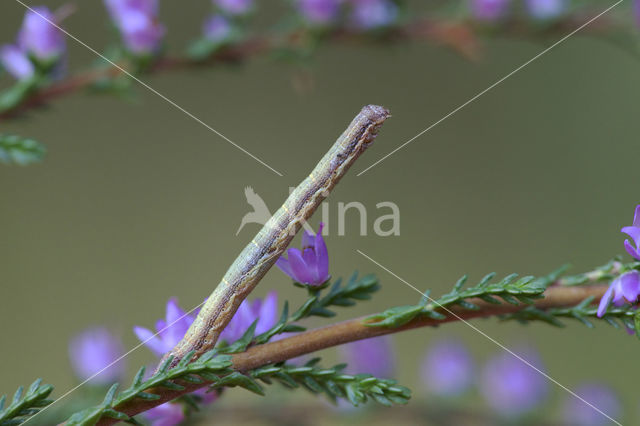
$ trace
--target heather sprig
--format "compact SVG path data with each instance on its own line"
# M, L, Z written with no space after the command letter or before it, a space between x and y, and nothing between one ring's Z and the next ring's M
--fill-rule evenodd
M39 412L42 408L47 406L53 401L48 398L53 390L53 386L46 384L43 385L41 379L38 379L30 385L25 394L24 388L20 386L13 396L11 402L7 405L7 400L6 395L0 396L0 426L11 426L23 423L25 420Z
M274 380L279 382L284 386L291 389L303 388L314 394L325 394L330 400L335 402L339 399L346 399L356 407L371 400L386 406L397 404L402 405L408 403L412 393L408 388L399 385L395 380L378 378L368 374L362 374L352 375L343 373L346 364L340 364L330 368L321 368L316 365L321 358L314 358L303 366L299 366L284 364L277 364L260 368L252 371L251 375L267 384L271 384Z
M596 301L594 297L588 297L575 306L563 308L557 308L541 309L534 306L530 306L516 312L501 316L501 320L506 321L515 320L523 324L527 324L534 321L540 321L556 327L565 327L563 320L570 319L578 321L589 328L595 328L594 321L602 320L617 329L625 328L632 331L640 337L640 317L639 313L633 306L629 305L618 307L610 308L601 316L598 315L598 307L593 303Z
M468 276L464 276L458 280L451 291L437 299L430 298L428 291L417 305L411 305L393 308L367 318L366 325L374 327L399 327L416 318L422 316L441 321L447 317L447 312L442 310L456 305L469 310L476 310L480 307L471 300L476 298L492 304L498 305L506 302L513 305L530 304L543 297L543 293L551 283L555 282L566 268L563 267L544 277L536 278L532 276L527 276L519 278L517 274L511 274L496 282L491 282L495 278L495 273L487 274L477 285L464 289Z
M70 426L75 425L94 424L104 416L118 420L133 421L131 417L116 409L117 406L136 399L147 400L155 400L161 397L156 394L148 391L152 388L162 388L174 391L179 391L185 388L176 381L182 381L188 383L202 383L209 378L213 381L220 380L220 374L230 374L231 359L229 355L220 354L215 351L211 351L195 361L190 363L191 357L187 358L172 368L169 367L171 358L164 362L151 377L144 379L146 367L140 368L136 374L130 387L117 393L118 384L112 385L102 402L98 405L74 414L65 423Z
M137 424L136 420L119 409L123 405L137 399L147 401L160 399L159 390L175 392L177 397L186 389L185 384L202 384L212 390L225 388L240 387L260 395L264 395L264 389L257 381L267 384L278 382L291 389L302 387L313 393L324 393L329 399L334 401L338 398L346 399L356 406L371 400L384 405L407 404L411 394L409 389L399 385L395 380L377 378L367 374L350 375L343 372L346 365L338 365L328 369L318 367L319 358L313 359L303 366L289 365L285 363L269 364L244 373L232 369L232 354L244 352L255 339L255 321L243 337L230 346L209 352L191 363L192 354L184 358L175 367L170 367L172 358L168 357L151 377L145 379L145 366L136 374L131 387L117 393L118 384L114 384L107 393L102 403L74 414L67 420L66 425L71 426L93 424L104 417Z
M331 307L350 307L361 301L369 300L375 292L379 290L380 286L375 275L368 275L358 278L357 270L343 286L342 278L338 278L328 289L321 290L310 292L310 297L293 313L289 315L289 304L285 301L279 320L272 328L256 337L255 343L259 344L267 342L274 336L284 333L305 331L306 327L302 326L297 322L310 317L319 317L328 318L337 315ZM326 294L322 293L326 290Z
M53 13L44 7L34 6L36 13L27 10L22 28L15 40L5 43L0 49L1 67L15 77L15 83L0 93L0 117L9 117L20 111L41 105L52 99L83 89L130 96L131 80L123 77L122 68L135 76L191 67L197 64L228 62L235 63L254 55L266 53L275 58L306 60L322 44L353 39L379 43L428 40L448 46L467 55L480 44L475 42L482 37L508 35L515 30L519 38L526 31L534 38L559 31L564 34L564 24L574 27L574 18L583 16L590 6L568 9L566 0L526 0L525 7L516 8L506 0L469 0L465 8L454 12L448 8L418 16L406 2L398 0L288 0L284 15L270 29L257 31L254 17L265 9L259 2L244 0L216 0L211 2L211 14L192 26L202 28L196 41L184 47L181 55L169 56L165 47L171 44L171 28L160 21L160 0L104 0L107 15L121 42L116 46L105 47L101 52L118 66L101 60L81 72L63 73L67 54L65 38L57 26L67 11ZM440 26L454 26L468 32L474 43L468 43L469 37L452 39L447 31L432 31ZM603 29L593 29L604 36L618 29L620 23L608 22ZM487 32L478 23L491 24L491 31ZM69 75L62 81L63 74Z

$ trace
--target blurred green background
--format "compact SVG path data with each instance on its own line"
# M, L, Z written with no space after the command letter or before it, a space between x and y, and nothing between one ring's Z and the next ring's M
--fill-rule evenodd
M78 93L16 120L0 122L0 131L30 136L47 144L49 152L44 163L27 167L0 167L2 288L0 319L3 325L0 394L41 376L57 386L57 396L76 383L67 361L67 343L73 335L90 325L107 324L120 332L129 348L138 343L130 330L134 324L151 327L172 295L186 308L202 302L259 226L248 225L235 237L241 218L249 209L242 190L251 185L273 209L304 178L360 108L369 102L384 105L394 113L373 145L329 198L331 272L334 277L350 275L354 269L378 274L383 285L378 297L339 318L347 318L417 301L420 295L357 253L358 248L422 290L430 287L436 295L447 291L463 272L478 280L486 272L544 274L567 262L581 272L624 252L619 227L630 224L638 196L638 111L640 62L624 50L596 37L576 35L360 177L356 174L548 46L540 41L498 37L484 43L480 61L473 62L448 49L420 42L388 46L326 45L306 64L290 64L262 56L236 66L225 65L145 77L147 83L284 174L281 178L140 86L133 102ZM525 327L486 320L475 325L507 346L527 342L539 348L550 375L569 388L591 379L610 383L625 401L625 424L638 423L640 400L636 392L638 341L602 324L592 331L576 323L561 331L542 324ZM413 410L429 405L415 370L430 342L440 336L456 336L471 346L479 364L500 349L463 324L450 324L438 329L421 329L396 336L399 380L414 389ZM170 50L177 52L196 36L209 2L163 2L162 13L169 30ZM98 51L112 39L101 2L78 2L78 11L65 22L65 28ZM377 237L371 231L381 201L393 201L401 210L401 236ZM337 202L359 201L367 205L369 236L358 236L359 219L351 213L345 237L336 235ZM0 40L11 41L25 11L19 3L5 0L0 10ZM257 296L276 288L284 300L300 301L304 296L275 268L259 285ZM281 402L282 392L261 399L238 389L219 402L222 411L238 404L272 404ZM70 70L82 67L97 59L88 50L69 39ZM153 359L143 347L126 359L132 370ZM554 386L549 419L567 394ZM275 7L260 18L266 26L279 13ZM53 7L61 1L42 2Z

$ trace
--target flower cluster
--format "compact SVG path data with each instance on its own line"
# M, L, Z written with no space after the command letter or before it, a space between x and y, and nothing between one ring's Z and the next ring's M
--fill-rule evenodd
M623 306L625 303L636 304L640 296L640 273L636 270L632 270L622 274L613 280L608 289L600 301L597 313L598 318L604 316L609 305L612 303L617 307ZM633 241L633 245L627 240L624 241L624 246L628 253L637 260L640 260L640 204L635 209L633 224L622 228L621 232L626 233Z
M487 22L496 22L508 16L512 7L513 0L470 0L469 8L472 15L476 20ZM567 10L567 0L524 0L524 6L527 13L531 18L540 21L547 21L556 19L562 16Z
M134 55L139 56L146 56L155 54L160 50L165 33L165 27L159 23L158 15L159 9L159 0L104 0L105 4L113 22L120 34L124 45L127 50Z
M627 252L636 260L640 260L640 205L638 205L635 210L633 222L632 226L626 226L621 229L621 232L625 233L633 240L633 244L631 244L628 239L624 241L624 246Z
M41 70L45 73L49 74L59 65L64 54L66 47L64 36L57 26L58 19L47 7L35 7L26 13L15 44L8 44L0 47L0 65L18 80L27 80L34 76L37 71Z
M529 414L543 402L547 394L548 386L547 380L538 372L508 352L502 352L489 359L483 368L479 370L478 386L484 399L494 412L502 417L513 419ZM468 348L461 342L450 338L430 344L422 364L422 380L429 393L444 398L452 398L461 396L475 384L476 367ZM538 369L543 370L539 355L531 348L520 348L516 353Z
M288 257L282 256L277 260L276 265L280 269L297 283L306 284L312 286L318 286L327 282L330 278L329 271L329 260L327 248L322 235L323 224L321 223L315 236L306 230L303 232L302 241L302 250L295 248L291 248L287 250Z
M297 0L296 5L300 15L309 25L323 27L334 25L338 22L342 15L342 10L348 10L348 16L347 21L356 29L367 31L390 26L397 22L398 14L398 6L394 1L390 0Z
M626 303L636 303L640 294L640 273L635 270L624 273L613 280L600 302L597 313L598 317L604 316L609 305L613 302L614 306L620 307Z
M174 346L178 344L193 322L195 318L195 314L187 314L178 304L176 298L171 298L166 305L166 311L165 318L157 321L155 325L156 333L146 328L138 326L134 326L134 332L138 339L153 352L156 356L161 357L167 352L171 350Z
M232 343L239 339L253 323L257 320L255 331L256 335L262 334L272 328L278 322L278 297L276 292L272 291L263 299L255 299L252 303L245 299L241 304L230 322L220 335L219 339L228 343Z
M540 355L530 346L516 348L517 357L505 351L499 353L491 357L481 369L477 368L469 350L463 342L448 338L430 344L422 362L421 379L429 393L435 396L452 399L459 397L471 389L476 382L482 396L492 411L508 423L515 423L539 412L550 391L549 381L540 373L545 371ZM593 405L613 418L618 418L622 412L620 403L616 395L607 385L595 382L590 382L574 388L576 393L589 404L572 395L567 395L563 405L562 415L566 425L597 426L609 424L609 419L593 408Z

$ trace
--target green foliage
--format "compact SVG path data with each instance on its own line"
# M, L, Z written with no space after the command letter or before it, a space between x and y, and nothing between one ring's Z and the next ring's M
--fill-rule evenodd
M315 366L321 358L316 358L301 366L295 366L282 363L259 368L251 372L251 376L267 384L271 384L275 380L290 389L303 388L315 394L323 393L334 402L339 398L345 399L357 406L369 400L373 400L383 405L390 406L394 404L406 404L411 396L411 392L408 388L398 385L396 381L377 378L367 374L353 375L345 374L342 370L347 366L343 364L328 368L322 368Z
M420 316L425 316L437 320L447 319L446 310L455 305L471 310L476 310L480 307L468 299L477 298L493 304L500 304L504 302L516 305L533 303L535 299L541 298L543 293L550 284L556 281L566 268L564 267L544 277L537 278L530 276L519 278L517 274L512 274L492 284L495 274L487 274L477 285L464 289L468 277L464 276L454 285L453 290L436 300L429 297L429 292L425 293L419 304L392 308L367 318L366 325L371 326L399 327Z
M189 45L186 53L188 58L196 62L202 62L207 60L217 53L223 50L227 47L236 43L242 40L244 36L244 30L239 26L234 23L231 23L232 27L231 27L227 36L220 40L216 41L212 41L204 37L198 39L194 41Z
M597 307L594 303L594 297L589 297L573 307L563 308L553 308L545 310L530 306L520 311L506 315L501 316L502 321L515 320L523 324L527 324L533 321L541 321L556 327L563 327L566 325L560 319L572 319L580 322L590 328L594 328L593 320L602 320L614 327L620 329L621 325L629 330L633 330L640 339L640 313L631 305L609 308L601 319L597 317Z
M5 408L6 399L6 395L0 396L0 426L8 426L19 425L23 423L32 416L39 412L41 408L45 407L50 404L52 400L47 399L54 387L47 384L41 385L41 379L37 379L28 389L25 394L23 387L18 388L12 399L11 403Z
M25 101L37 90L40 85L40 77L34 77L34 78L17 81L14 85L0 93L0 114L6 112L10 111L16 108Z
M145 368L143 367L138 371L130 387L116 394L117 384L112 386L101 404L74 414L66 421L66 426L94 425L102 416L137 424L136 420L117 409L119 405L136 399L149 400L155 400L161 397L154 393L146 392L152 388L162 388L173 391L185 389L178 381L193 383L201 383L205 380L214 381L221 380L219 374L232 374L230 355L220 354L214 350L205 354L197 360L189 363L194 353L187 354L176 366L170 368L171 357L166 360L150 378L144 380Z
M139 370L129 388L119 393L115 383L108 391L102 403L72 415L66 422L66 426L85 426L94 424L104 417L115 419L133 424L139 424L137 420L120 411L118 407L135 399L151 401L162 398L159 394L153 393L150 389L164 389L168 392L185 390L184 382L200 384L209 381L208 387L213 390L231 387L240 387L260 395L265 395L263 387L258 381L267 384L278 382L291 389L302 387L315 394L324 393L333 401L339 398L344 398L356 405L372 400L384 405L406 404L411 396L410 389L398 385L394 380L376 378L367 374L355 375L346 374L342 371L347 365L338 365L328 369L315 366L319 359L315 359L302 366L297 366L281 363L264 366L244 374L231 368L232 364L229 352L240 352L245 350L254 337L255 322L240 340L224 349L224 353L213 350L190 364L193 353L189 354L175 366L170 368L171 358L167 359L150 378L144 380L145 367ZM197 406L197 399L187 397L186 401L192 406Z
M323 290L317 290L309 287L311 297L289 317L289 307L286 301L279 321L269 330L256 337L255 343L259 344L267 342L275 335L287 332L297 332L304 331L307 329L294 323L306 318L314 316L323 317L332 317L337 314L329 307L349 307L354 305L359 301L367 300L371 298L372 294L380 288L377 278L373 274L358 278L357 270L350 278L344 286L341 278L337 279L334 284L330 287L326 295L322 295Z
M14 135L0 134L0 162L10 164L27 165L42 160L46 151L43 145L32 139L24 138Z
M622 264L619 258L614 258L605 264L585 273L562 277L558 282L559 285L568 286L572 286L583 285L590 282L597 282L610 281L623 271L637 268L640 264L637 262L626 264Z

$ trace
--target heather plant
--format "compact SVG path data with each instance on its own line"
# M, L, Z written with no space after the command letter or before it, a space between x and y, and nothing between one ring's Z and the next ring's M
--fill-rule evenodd
M395 362L393 334L422 327L445 329L446 323L460 321L473 327L470 320L490 317L510 328L537 322L563 328L570 319L590 327L605 323L640 337L640 204L631 225L621 229L630 239L622 243L628 255L616 257L586 272L571 275L565 265L540 277L516 274L498 277L492 272L474 282L463 276L444 295L418 291L415 303L336 323L331 318L375 297L382 284L376 275L334 270L329 258L340 255L340 247L327 247L320 224L315 231L303 230L300 248L289 248L291 229L282 229L288 240L262 237L287 226L297 232L346 171L354 159L371 144L389 111L368 105L354 121L365 119L358 134L344 133L345 140L358 144L358 153L329 152L326 177L311 174L291 196L306 202L317 195L319 202L288 215L277 213L252 242L260 250L256 269L230 269L252 285L240 284L217 299L214 295L195 308L180 306L176 297L166 302L164 318L132 327L131 331L152 356L128 382L125 373L128 352L117 334L103 327L88 328L69 343L69 359L79 381L92 389L87 398L54 399L53 387L38 380L26 389L20 388L11 398L0 398L0 426L23 424L109 425L121 422L170 426L183 424L215 410L216 403L235 387L264 396L273 385L323 396L331 402L359 406L372 402L383 406L406 405L412 392L393 378L402 367ZM294 0L285 2L286 13L269 32L260 33L251 26L266 2L247 0L213 0L210 14L194 25L202 30L177 58L167 54L172 30L160 21L159 0L104 0L105 11L113 30L113 44L98 53L100 60L84 69L68 69L67 44L72 42L63 21L83 12L29 6L15 39L0 46L0 64L10 77L0 94L0 120L14 119L77 91L123 96L137 91L137 84L158 94L142 80L149 75L242 60L261 54L302 62L323 44L358 41L378 45L416 40L440 43L469 59L478 57L480 38L518 34L536 39L573 30L579 17L601 13L596 2L584 4L561 0L469 0L430 16L415 16L406 2L389 0ZM439 400L464 402L465 393L480 392L497 422L536 418L554 386L536 349L526 345L496 353L485 364L476 360L463 342L449 338L429 346L420 366L414 366L428 392ZM567 424L594 425L615 421L622 409L615 392L606 383L588 382L567 396L561 415ZM0 134L0 162L24 166L44 159L44 145L27 137ZM261 300L248 296L266 272L292 282L291 290L305 295L302 303L290 303L288 295L271 292ZM584 28L596 35L633 31L624 19L606 17L598 28ZM337 345L342 363L327 365L314 353ZM214 324L220 329L202 339L194 338ZM326 322L322 328L308 328L309 318ZM222 279L222 290L235 285ZM312 187L321 178L326 188ZM238 258L250 265L251 255ZM281 272L268 272L274 264Z

